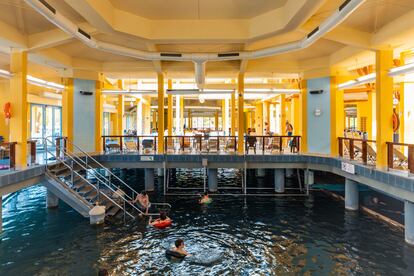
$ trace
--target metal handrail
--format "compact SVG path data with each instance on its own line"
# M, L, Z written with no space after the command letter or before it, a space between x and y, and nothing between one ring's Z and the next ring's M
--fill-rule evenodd
M99 188L98 188L88 180L85 178L80 174L73 169L74 168L65 163L65 160L63 160L52 152L48 151L47 148L45 150L49 153L54 157L55 157L57 161L59 161L65 166L70 169L71 173L75 173L77 175L88 184L94 188L97 192L99 197L101 194L118 207L124 212L124 215L127 214L132 218L136 218L134 216L127 211L126 210L126 209L122 207L117 203L113 200L107 195L105 193L101 193ZM84 169L86 169L79 164L76 160L72 159L70 160L74 161L80 166ZM142 211L138 209L139 212L143 213ZM126 199L122 198L124 201L125 203L125 200ZM89 201L89 202L93 204L93 202ZM113 191L110 187L107 188L109 188ZM81 198L85 199L84 197Z
M72 152L65 148L63 150L61 149L62 145L59 145L60 150L61 150L80 166L84 169L91 169L93 174L97 177L97 180L101 182L113 192L116 192L111 186L111 181L101 174L94 169L94 168L87 164L87 161L84 161L78 156ZM87 153L82 149L73 143L69 142L73 146L80 151L88 158L92 160L111 175L113 176L118 180L125 186L131 190L133 197L129 197L125 192L126 199L122 196L120 196L123 200L127 202L132 208L143 214L145 213L138 208L134 204L129 201L135 200L135 194L139 194L135 190L128 185L122 180L105 167L94 158ZM156 205L160 205L167 206L171 209L171 205L167 203L150 203ZM77 162L76 158L85 164L86 168ZM151 213L148 215L156 215L158 214ZM57 148L59 146L55 144L54 144ZM53 145L53 140L51 144Z

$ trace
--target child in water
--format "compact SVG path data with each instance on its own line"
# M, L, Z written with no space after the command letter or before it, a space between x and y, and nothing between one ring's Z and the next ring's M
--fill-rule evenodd
M153 221L152 222L152 218L150 218L149 223L149 225L153 226L161 222L165 222L168 221L170 222L171 220L167 215L165 212L160 212L160 217L157 219Z
M205 192L202 196L199 201L200 204L208 204L212 202L212 199L209 197L208 192Z

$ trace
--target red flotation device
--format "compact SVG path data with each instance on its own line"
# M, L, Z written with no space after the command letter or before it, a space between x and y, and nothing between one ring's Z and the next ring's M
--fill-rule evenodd
M159 229L163 229L168 227L172 225L172 220L165 220L163 221L159 221L152 224L155 228Z

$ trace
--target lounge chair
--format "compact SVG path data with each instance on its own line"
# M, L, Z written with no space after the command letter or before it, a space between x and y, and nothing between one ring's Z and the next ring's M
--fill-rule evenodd
M149 138L150 139L146 138L148 139L143 139L142 141L142 145L143 153L146 154L151 153L149 152L153 151L154 143L153 139Z
M134 141L125 141L124 144L123 151L126 152L133 152L137 151L137 143Z

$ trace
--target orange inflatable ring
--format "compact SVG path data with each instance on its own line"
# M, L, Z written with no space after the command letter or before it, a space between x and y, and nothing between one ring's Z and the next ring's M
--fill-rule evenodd
M159 221L152 224L155 228L160 229L164 229L172 225L172 220L166 220L162 221Z

